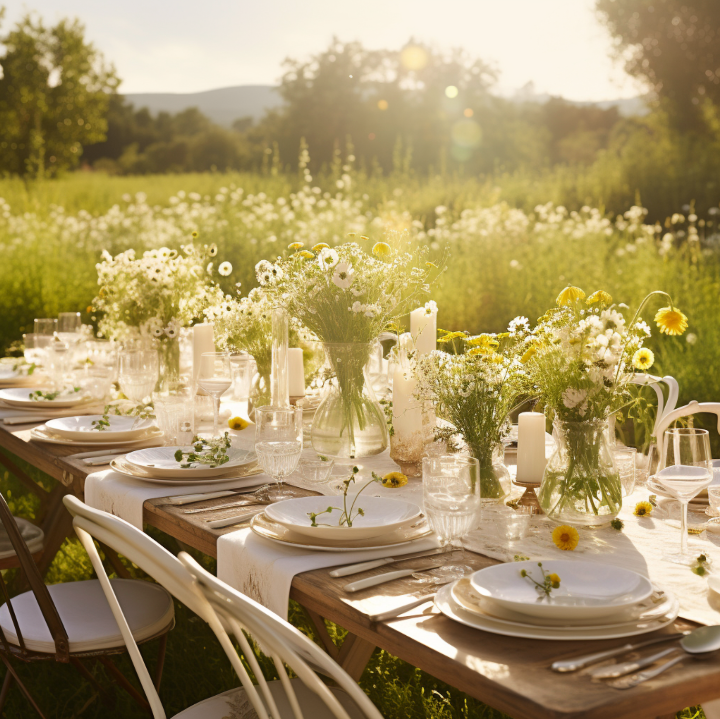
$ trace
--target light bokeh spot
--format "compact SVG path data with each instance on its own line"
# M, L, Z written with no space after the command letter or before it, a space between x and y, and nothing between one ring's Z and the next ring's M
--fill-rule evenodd
M402 64L406 69L415 71L423 69L428 64L428 52L423 48L416 45L409 45L402 49L400 59Z
M459 91L457 87L453 85L449 85L451 86L447 86L445 90L445 94L448 98L453 99L457 97L459 93Z

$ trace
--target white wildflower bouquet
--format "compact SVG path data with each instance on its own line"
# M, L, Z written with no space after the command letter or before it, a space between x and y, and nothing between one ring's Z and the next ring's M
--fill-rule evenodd
M510 477L500 458L496 456L502 449L501 441L510 430L509 416L527 392L527 380L524 368L517 356L518 343L507 333L501 336L486 334L473 337L463 332L448 332L438 341L448 347L453 347L453 354L438 350L419 358L415 370L418 382L416 394L419 399L433 402L438 416L452 424L455 434L459 434L470 452L479 462L482 499L500 499L508 494L510 487Z
M96 265L100 289L91 306L93 311L102 314L98 326L101 334L112 339L122 339L135 335L160 339L172 339L178 336L179 330L201 316L204 308L221 300L224 294L212 280L212 262L207 262L217 254L217 247L213 245L200 248L190 244L183 247L181 252L165 247L149 250L138 257L132 248L113 257L105 250L102 254L102 261ZM218 269L221 275L230 275L231 268L228 263L222 263Z

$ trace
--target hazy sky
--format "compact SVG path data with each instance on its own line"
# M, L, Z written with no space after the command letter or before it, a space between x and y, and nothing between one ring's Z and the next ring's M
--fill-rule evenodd
M572 100L599 100L633 96L642 90L609 58L610 38L594 13L594 0L238 0L234 2L218 0L61 0L29 0L9 4L4 30L28 10L36 10L49 22L67 16L78 16L86 25L88 37L115 65L123 81L121 92L189 92L242 84L274 84L280 79L282 59L289 56L303 58L326 47L334 34L342 40L359 40L369 48L399 48L410 36L441 48L458 46L495 65L501 74L497 89L508 94L532 80L536 91L562 95Z

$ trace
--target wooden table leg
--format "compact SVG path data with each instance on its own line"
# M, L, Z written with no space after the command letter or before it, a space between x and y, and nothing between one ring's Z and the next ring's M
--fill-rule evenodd
M362 639L356 635L348 633L340 650L337 661L343 668L355 681L359 680L376 647L372 642Z

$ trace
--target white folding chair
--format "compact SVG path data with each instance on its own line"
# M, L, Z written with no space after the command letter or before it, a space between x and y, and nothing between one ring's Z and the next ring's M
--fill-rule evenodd
M654 390L657 396L657 410L656 419L654 424L653 435L658 438L658 429L665 416L674 411L679 397L679 386L676 379L668 375L661 378L657 376L645 374L635 374L632 379L632 383L643 386L651 386ZM668 389L668 395L666 400L665 398L662 386L664 383Z
M208 624L220 642L243 686L209 698L175 715L175 719L249 719L256 717L260 719L321 719L332 717L339 719L382 719L381 715L355 681L330 657L297 629L254 601L236 591L207 572L184 552L177 558L135 527L116 517L89 507L68 494L63 501L73 517L74 527L98 575L156 719L165 719L165 712L122 613L93 542L94 538L125 556L151 576ZM280 679L267 682L248 640L249 635L263 652L272 658ZM258 684L254 684L232 643L231 636L235 638ZM338 686L329 686L318 677L316 671L329 678ZM297 675L295 679L289 679L285 664Z
M669 428L675 421L684 417L705 413L716 414L718 417L718 432L720 432L720 403L714 402L700 403L694 400L687 405L677 408L670 412L665 413L662 419L656 428L656 434L659 459L663 457L664 444L663 442L665 430Z

